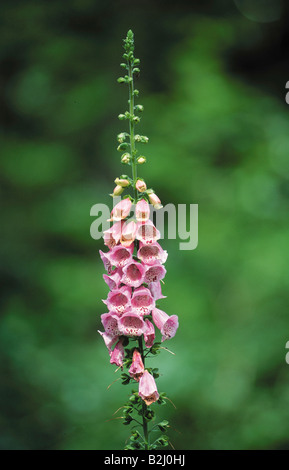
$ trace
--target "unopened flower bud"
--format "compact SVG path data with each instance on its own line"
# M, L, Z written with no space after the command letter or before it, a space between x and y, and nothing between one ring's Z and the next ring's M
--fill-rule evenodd
M118 151L124 151L128 148L128 144L124 142L120 144L119 144L117 148Z
M118 134L117 139L119 143L121 143L125 142L127 134L128 133L123 132L123 133Z
M121 162L124 164L126 164L130 163L131 157L132 156L128 153L124 153L121 158Z
M113 197L115 197L121 195L124 190L124 189L125 188L120 185L116 185L116 187L114 189L112 194L110 195Z
M118 116L119 120L125 120L126 118L127 117L123 114L119 114Z
M124 188L130 185L130 184L129 180L120 178L116 178L114 182L115 182L117 186L118 185Z
M144 192L147 188L146 183L143 181L139 179L138 179L136 183L136 189L140 192Z
M146 163L146 157L142 156L141 156L137 158L137 162L138 164L142 164Z
M148 195L150 203L152 204L155 209L161 209L163 207L160 200L156 194L154 193L149 193Z

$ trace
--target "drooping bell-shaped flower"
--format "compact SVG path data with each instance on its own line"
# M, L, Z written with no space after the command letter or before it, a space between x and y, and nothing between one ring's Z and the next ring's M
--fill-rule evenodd
M139 192L143 193L142 192L146 191L147 187L146 183L143 180L139 179L136 182L136 188Z
M161 209L163 207L159 198L156 194L152 192L151 194L150 192L148 196L150 202L156 210Z
M110 336L113 337L117 336L121 336L122 332L121 334L118 323L119 318L116 314L106 313L101 315L101 321L105 330L105 333Z
M124 189L125 188L120 185L116 185L113 190L113 192L114 193L110 194L112 197L120 196L124 190Z
M100 250L99 249L99 253L102 261L104 265L104 267L108 273L109 274L113 273L112 272L112 265L108 256L108 253L104 253Z
M129 286L134 287L138 287L144 282L145 268L142 264L134 261L132 261L124 266L123 271L123 275L121 281L123 283Z
M118 335L112 336L105 332L101 332L99 329L98 332L102 337L106 346L107 347L109 352L111 352L111 349L114 344L119 340L119 336Z
M135 239L137 227L136 223L134 221L130 221L132 222L127 223L123 226L120 242L123 246L128 247L132 245Z
M141 200L137 202L135 209L135 216L137 221L143 223L141 222L145 222L149 220L150 212L150 208L148 202L143 199L141 199Z
M119 221L126 218L130 214L132 203L130 199L128 198L124 198L124 199L119 202L119 203L115 205L111 212L111 217L110 221Z
M139 389L138 393L139 395L145 402L148 406L155 402L159 399L159 393L158 393L156 384L153 376L146 370L145 370L139 381Z
M116 245L111 251L106 254L106 256L109 260L111 264L112 265L118 267L116 268L121 268L123 267L132 260L133 246L125 247L121 245Z
M123 286L121 287L113 290L109 292L107 299L108 300L103 300L103 301L107 306L110 312L110 313L114 313L120 315L122 314L129 309L131 301L131 288L128 286Z
M112 364L116 364L117 366L122 368L123 366L124 353L125 354L123 343L121 338L117 343L113 350L113 351L110 352L110 363Z
M155 281L157 282L152 282L148 284L148 287L155 301L161 299L161 298L165 298L167 297L162 294L161 285L160 281Z
M159 231L154 225L151 220L147 220L147 221L143 223L139 222L138 227L136 233L136 238L144 244L151 244L156 242L161 236Z
M144 321L143 321L142 317L132 311L123 314L118 320L118 328L122 335L133 337L134 336L141 336L145 331L146 326Z
M120 268L115 268L113 272L109 275L104 274L103 277L104 280L108 286L111 290L115 289L119 287L122 275L122 269Z
M123 221L121 221L114 223L111 227L103 232L104 244L110 249L111 249L116 245L119 243L121 236L122 231Z
M158 261L162 264L166 262L168 254L167 251L163 250L161 246L157 242L150 244L144 244L140 241L140 247L137 254L138 258L145 264L149 265L153 265Z
M175 336L177 330L179 325L178 322L178 316L176 315L172 315L170 316L161 310L156 308L155 307L152 311L152 317L155 324L160 331L162 335L162 341L169 339Z
M140 287L135 289L132 296L131 301L131 305L133 310L137 313L141 315L148 315L155 306L155 302L153 298L149 289L143 286Z
M163 265L159 263L156 263L152 266L147 266L144 278L144 282L148 284L159 281L165 277L166 271L166 270Z
M144 333L144 338L145 344L147 348L151 348L153 345L155 338L155 329L153 324L147 319L145 320L146 328L146 329Z
M139 382L140 378L143 374L144 370L144 366L140 352L136 349L135 349L133 353L132 363L129 369L129 375L133 378L138 382Z

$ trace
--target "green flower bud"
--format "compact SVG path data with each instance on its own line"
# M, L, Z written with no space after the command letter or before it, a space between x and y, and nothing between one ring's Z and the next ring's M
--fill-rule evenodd
M124 83L126 81L124 77L119 77L117 80L118 83Z
M125 118L127 117L123 114L119 114L118 117L118 119L123 120L127 119Z
M121 158L121 162L124 164L126 164L130 163L131 157L132 156L128 153L124 153Z
M136 111L142 112L144 109L143 105L139 105L141 104L137 105L134 107Z
M116 178L114 182L115 182L115 184L120 186L124 188L130 185L130 181L126 179L118 178Z
M112 194L109 194L113 197L115 197L121 195L124 190L124 187L120 186L121 185L116 185L116 187L114 189Z
M121 132L123 133L118 134L117 139L119 143L123 143L126 139L126 137L129 135L125 132Z
M134 122L136 123L140 122L140 118L138 116L134 116L133 119Z
M127 143L121 143L117 148L118 151L123 151L127 149L129 144Z
M146 157L142 156L139 156L137 159L137 163L139 164L143 164L146 163Z

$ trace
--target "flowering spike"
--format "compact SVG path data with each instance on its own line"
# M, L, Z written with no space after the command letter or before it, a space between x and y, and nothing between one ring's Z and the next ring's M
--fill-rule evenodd
M121 121L126 121L129 132L120 132L117 137L118 150L122 152L121 163L131 165L132 176L122 175L116 178L112 197L120 196L120 201L113 207L109 221L113 224L103 232L103 238L107 251L99 251L106 272L102 276L109 289L107 297L103 301L109 311L100 316L104 331L99 331L109 352L110 362L122 369L126 367L129 373L121 373L122 383L126 385L133 381L139 382L138 392L134 390L123 410L124 425L142 418L143 435L134 429L129 445L124 449L155 449L157 444L161 446L167 444L167 438L163 435L151 444L149 423L154 417L154 411L151 407L155 402L164 403L164 393L159 394L155 380L159 375L157 368L146 368L145 361L161 351L161 342L171 338L175 335L178 327L178 315L169 315L156 307L156 302L165 297L162 293L160 281L165 277L166 271L164 265L168 255L158 242L161 237L160 232L150 219L150 203L156 209L162 208L161 201L152 189L147 189L146 183L137 173L138 165L145 163L147 158L138 154L137 145L147 144L149 140L147 136L135 133L135 127L141 119L137 114L143 112L143 106L134 102L139 93L134 87L134 81L139 75L139 59L134 57L134 33L129 30L123 44L124 50L122 67L126 74L117 81L128 86L129 96L129 109L118 116ZM153 427L165 432L168 426L166 420ZM133 206L135 206L134 219L129 219ZM131 193L122 195L125 190Z

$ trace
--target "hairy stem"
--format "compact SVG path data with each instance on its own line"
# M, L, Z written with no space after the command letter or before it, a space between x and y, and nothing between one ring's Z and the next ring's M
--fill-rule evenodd
M132 70L133 66L131 60L128 60L128 74L130 79L129 84L129 108L130 118L129 122L130 140L130 144L132 160L132 175L134 192L135 204L137 203L137 191L136 187L137 175L136 150L135 145L135 124L133 120L134 112L134 91L133 74Z
M145 443L145 450L148 450L149 448L148 437L148 429L147 422L145 418L146 410L147 410L147 406L143 400L142 407L142 412L143 424L143 428ZM140 352L144 366L145 366L145 360L143 348L143 338L141 335L138 339L139 347Z

